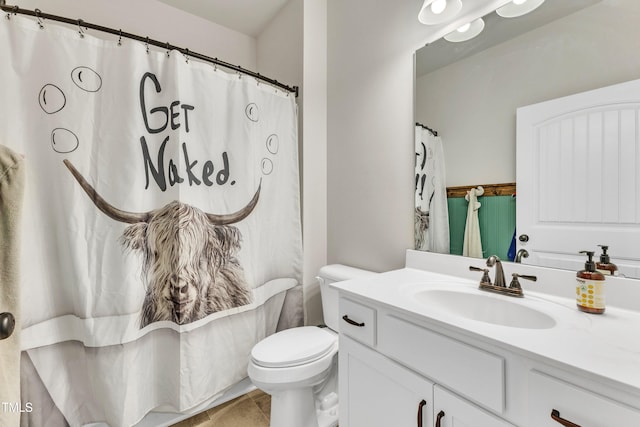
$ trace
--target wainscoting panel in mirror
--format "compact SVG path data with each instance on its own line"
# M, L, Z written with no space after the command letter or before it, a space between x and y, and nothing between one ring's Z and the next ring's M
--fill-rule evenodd
M493 13L485 17L486 25L483 36L490 36L488 40L478 38L458 45L440 40L416 51L415 120L437 131L442 140L446 165L446 187L516 182L516 111L519 107L640 78L640 2L636 0L547 0L540 8L528 15L508 20ZM597 250L596 245L607 242L592 242L593 250ZM615 263L615 250L611 247L610 252Z

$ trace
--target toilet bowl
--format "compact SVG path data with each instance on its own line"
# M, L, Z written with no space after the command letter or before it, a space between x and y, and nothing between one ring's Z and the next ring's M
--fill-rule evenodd
M329 265L320 269L318 278L320 285L324 318L328 327L306 326L289 329L278 332L257 343L252 350L248 368L248 375L255 386L271 395L271 427L335 427L338 422L338 292L329 288L329 283L372 275L372 272L341 265Z

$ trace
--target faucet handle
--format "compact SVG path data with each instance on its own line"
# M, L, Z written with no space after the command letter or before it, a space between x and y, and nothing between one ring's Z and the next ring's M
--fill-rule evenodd
M470 266L469 269L471 271L479 271L483 272L483 275L481 279L481 283L490 284L491 284L491 280L489 276L489 269L485 268L479 268L474 266Z
M513 272L512 276L512 280L509 286L510 289L521 289L520 282L519 284L518 278L521 278L526 280L537 281L537 277L532 275L521 275Z

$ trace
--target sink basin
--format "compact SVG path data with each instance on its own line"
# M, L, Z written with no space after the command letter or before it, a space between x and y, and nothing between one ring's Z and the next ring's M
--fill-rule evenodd
M554 318L543 312L525 305L522 300L512 301L512 297L488 295L477 293L465 292L437 289L430 289L416 292L413 297L420 302L442 311L471 320L509 327L531 329L549 329L556 325Z

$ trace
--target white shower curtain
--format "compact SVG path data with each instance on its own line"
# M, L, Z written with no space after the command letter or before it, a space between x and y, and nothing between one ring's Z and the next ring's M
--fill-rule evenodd
M441 138L433 135L430 131L417 124L415 130L415 151L416 155L415 174L415 249L443 253L449 253L450 249L449 222L446 188L446 176L444 152Z
M13 16L0 22L0 142L25 156L26 182L22 249L22 344L56 405L72 426L101 421L113 426L133 425L150 410L186 411L207 402L246 376L246 367L251 347L268 333L302 323L301 276L302 262L298 175L296 107L294 96L245 76L226 72L188 58L178 52L149 52L143 43L100 39L48 22L41 31L32 18Z

